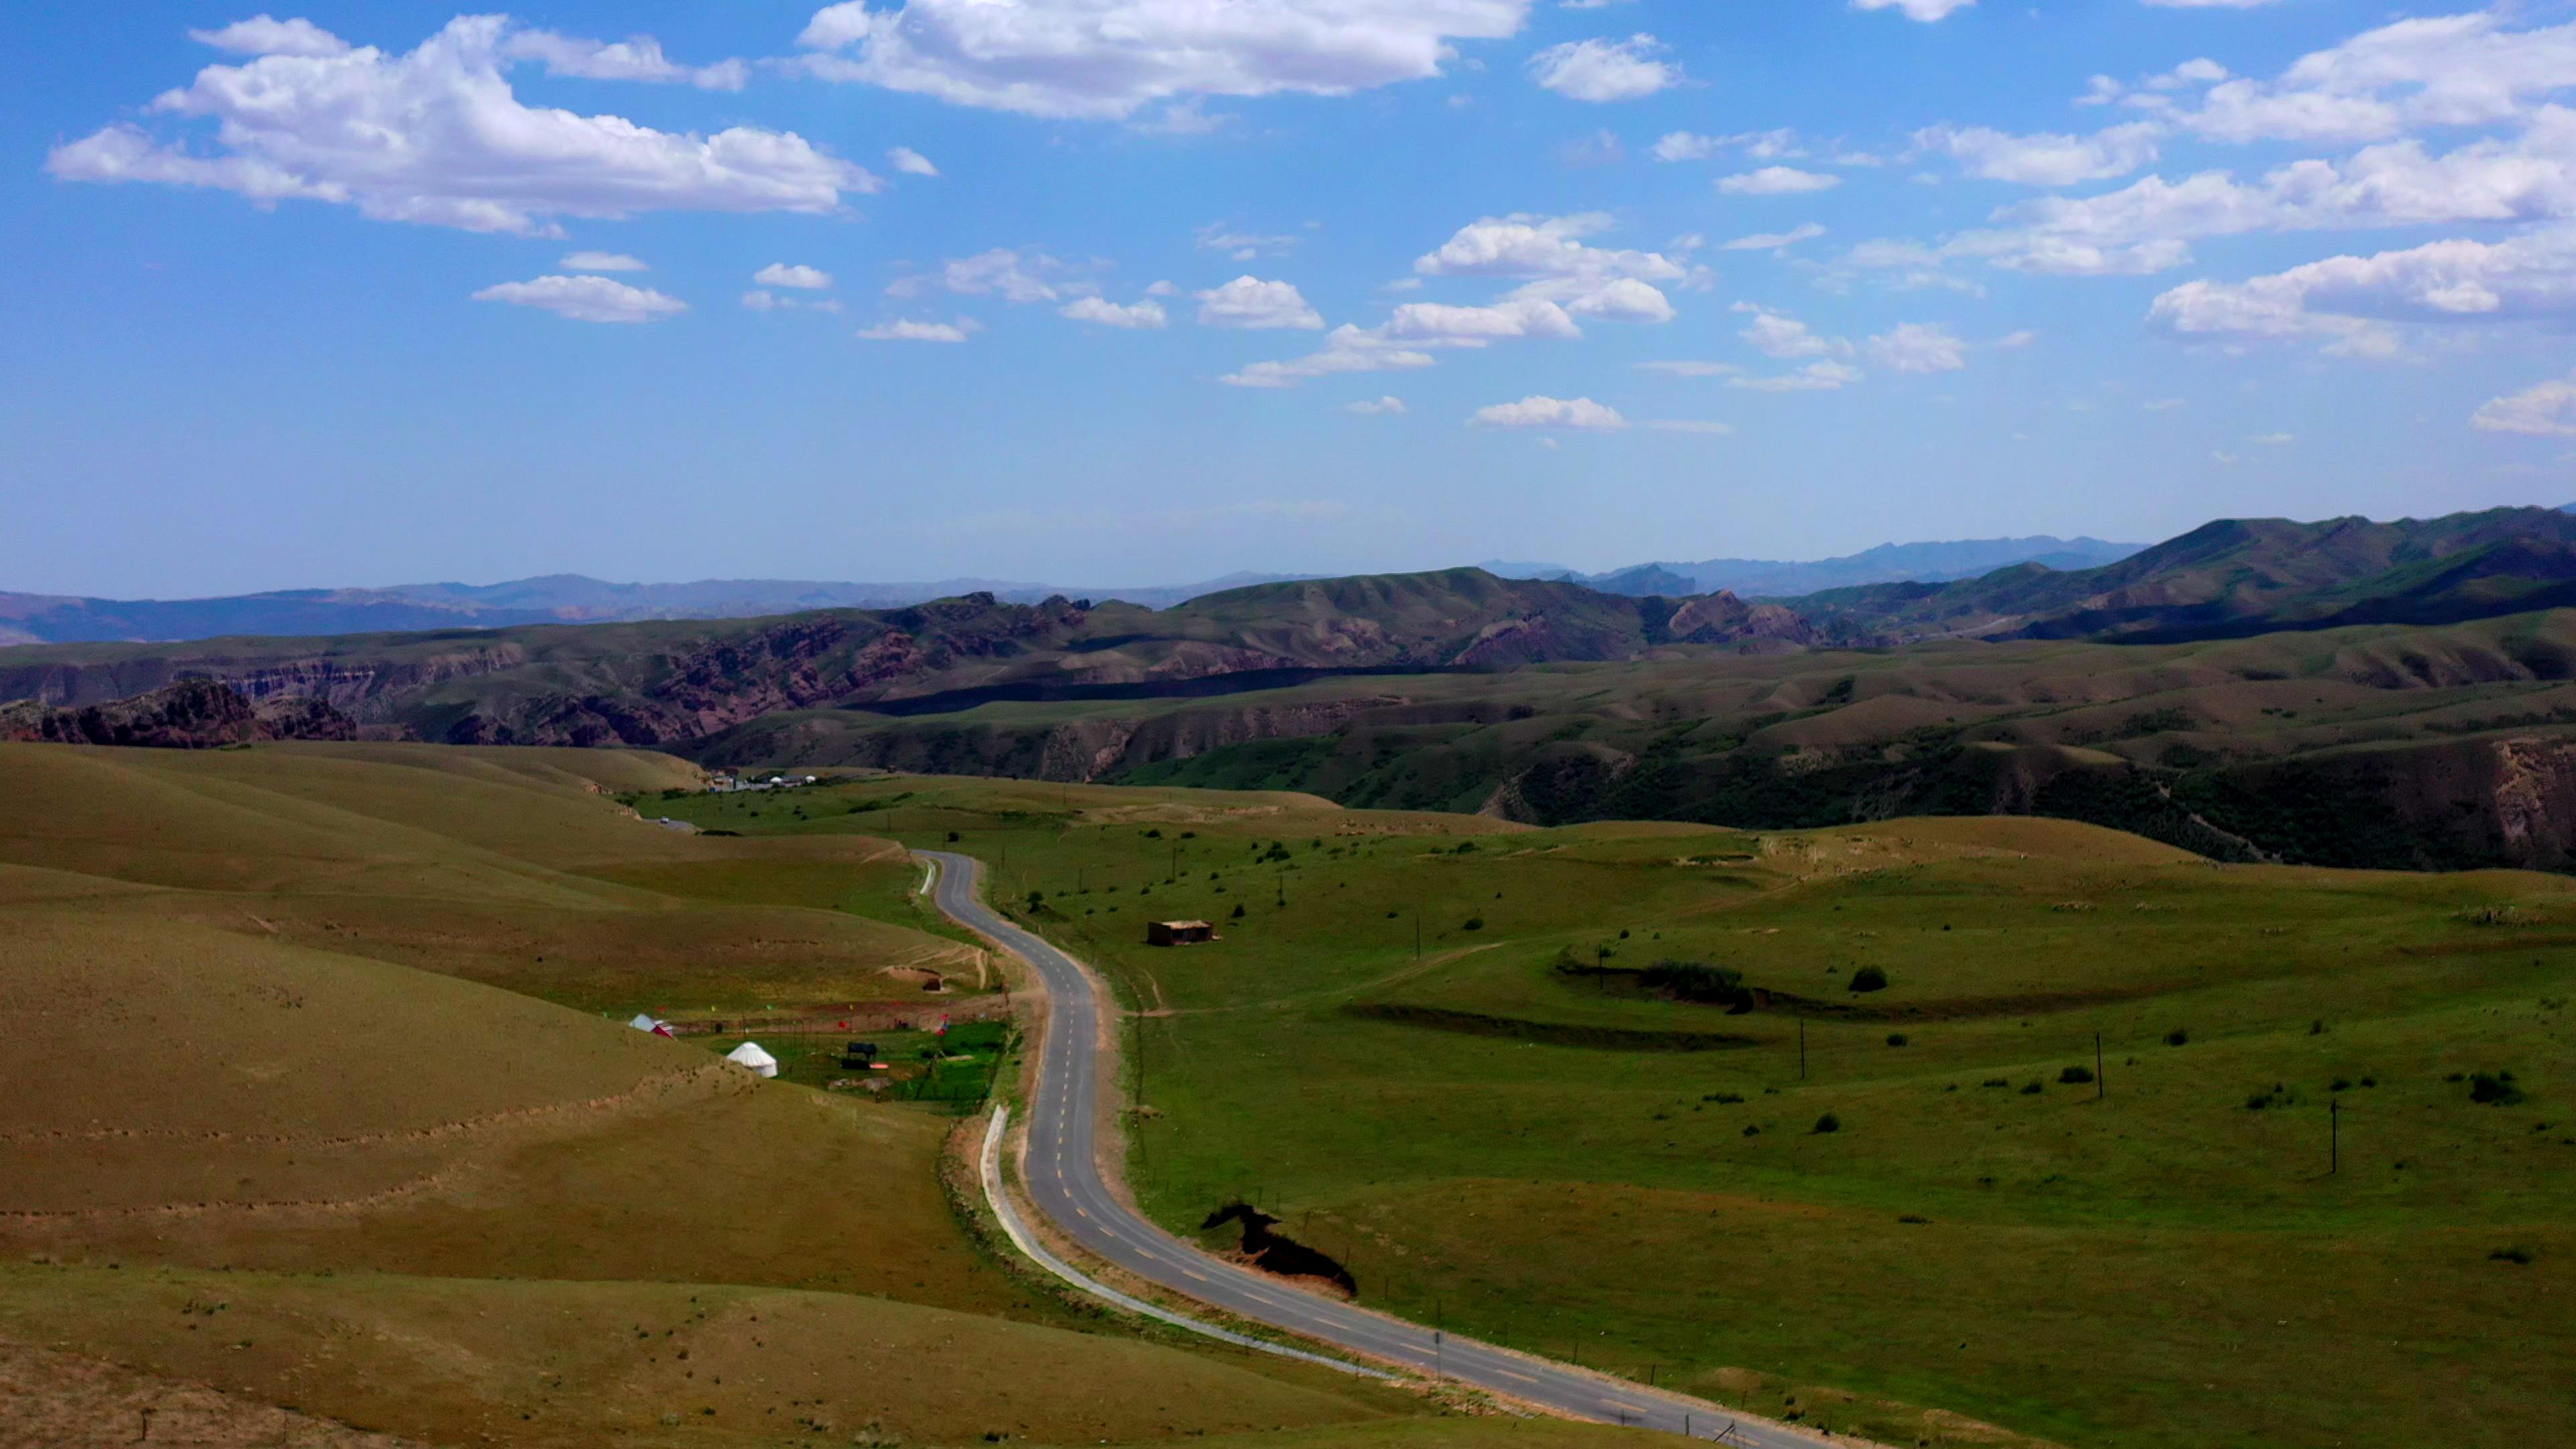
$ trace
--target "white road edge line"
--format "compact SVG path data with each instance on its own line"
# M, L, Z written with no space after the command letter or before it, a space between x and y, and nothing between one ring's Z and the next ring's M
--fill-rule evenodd
M1235 1345L1303 1361L1386 1382L1398 1382L1394 1374L1289 1347L1206 1324L1117 1291L1095 1281L1059 1258L1033 1238L1004 1191L999 1168L1000 1146L1006 1132L1010 1108L997 1103L981 1151L981 1178L987 1201L1009 1240L1025 1255L1063 1281L1124 1310Z

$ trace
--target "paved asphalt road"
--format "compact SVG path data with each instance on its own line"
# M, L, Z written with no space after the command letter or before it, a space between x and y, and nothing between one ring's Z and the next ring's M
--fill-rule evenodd
M919 852L938 864L935 904L952 919L999 942L1031 965L1049 987L1050 1013L1035 1095L1029 1107L1024 1182L1036 1207L1086 1250L1136 1275L1250 1320L1586 1419L1638 1426L1765 1449L1816 1449L1826 1441L1764 1421L1738 1420L1729 1411L1433 1330L1299 1290L1207 1255L1140 1217L1109 1191L1097 1166L1098 1038L1112 1005L1101 1000L1088 973L1054 946L1011 923L980 900L981 863L956 853Z

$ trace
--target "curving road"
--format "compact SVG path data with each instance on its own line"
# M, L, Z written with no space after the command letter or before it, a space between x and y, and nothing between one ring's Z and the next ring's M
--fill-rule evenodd
M1113 1007L1101 998L1088 971L1051 944L1013 924L980 900L981 863L956 853L923 851L917 854L938 864L934 901L948 917L994 941L1029 964L1049 988L1050 1006L1036 1086L1029 1108L1023 1182L1034 1205L1085 1250L1142 1278L1239 1316L1373 1358L1452 1379L1578 1418L1645 1427L1763 1449L1817 1449L1827 1441L1767 1421L1739 1417L1721 1406L1653 1390L1434 1330L1306 1292L1206 1254L1139 1216L1108 1189L1097 1160L1098 1043Z

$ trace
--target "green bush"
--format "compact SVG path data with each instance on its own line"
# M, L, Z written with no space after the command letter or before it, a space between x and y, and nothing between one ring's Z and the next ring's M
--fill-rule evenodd
M1480 916L1470 916L1463 924L1463 929L1470 932L1481 931L1485 924L1484 919Z
M1875 992L1886 989L1890 983L1887 973L1879 966L1869 965L1855 971L1848 984L1848 990L1855 993Z
M1231 919L1243 919L1246 914L1246 907L1241 903L1237 903L1234 907L1231 914Z
M1908 1045L1908 1037L1903 1033L1890 1033L1886 1038L1886 1045L1893 1047L1902 1047Z
M1812 1134L1826 1134L1839 1132L1841 1126L1838 1117L1830 1112L1819 1117L1812 1130Z
M2178 1047L2188 1044L2189 1036L2187 1029L2177 1028L2168 1033L2164 1039L2168 1046Z
M1731 1005L1750 1002L1750 994L1744 987L1740 971L1703 962L1661 959L1639 973L1639 982L1650 989L1660 991L1682 1000Z
M2020 1090L2022 1095L2035 1095L2044 1092L2044 1085L2039 1081L2035 1079L2023 1086Z
M2061 1084L2091 1084L2095 1079L2094 1073L2089 1069L2079 1066L2068 1066L2062 1070L2058 1079Z

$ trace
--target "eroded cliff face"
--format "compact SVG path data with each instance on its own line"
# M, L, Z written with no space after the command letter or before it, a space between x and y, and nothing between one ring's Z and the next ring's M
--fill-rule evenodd
M357 722L323 700L293 697L256 704L226 683L193 678L125 699L78 708L52 708L27 700L0 707L0 740L168 748L204 748L282 739L347 740L356 738Z

